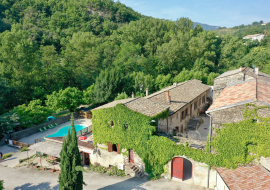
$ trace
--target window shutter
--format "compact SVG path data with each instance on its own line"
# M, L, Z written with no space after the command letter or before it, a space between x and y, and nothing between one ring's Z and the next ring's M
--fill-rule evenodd
M108 142L108 152L112 152L112 147L110 142Z
M117 144L117 153L120 154L120 146L121 145Z

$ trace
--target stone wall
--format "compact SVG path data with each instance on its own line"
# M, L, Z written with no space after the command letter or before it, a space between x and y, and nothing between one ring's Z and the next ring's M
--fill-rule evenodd
M11 135L11 139L16 138L20 139L31 135L36 133L40 132L39 129L49 125L51 124L55 125L56 122L59 125L68 121L70 121L70 115L66 115L68 116L65 116L58 118L54 120L49 121L34 127L29 128L16 132L12 133ZM5 143L5 136L0 142L0 146L4 145ZM75 111L74 116L75 118L79 116L78 115Z
M121 154L116 153L118 152L108 152L108 148L107 146L102 144L98 144L93 153L93 154L90 155L90 159L92 164L96 162L105 167L109 167L109 165L112 165L117 166L118 164L119 163L124 164L124 160L125 156L121 153Z
M203 108L207 102L206 100L207 96L211 90L210 88L209 90L208 90L197 97L191 102L185 106L183 107L171 116L168 117L168 126L169 134L172 134L174 129L177 128L178 128L178 132L180 133L185 130L190 119L190 118L197 117L199 114L200 108ZM158 122L158 131L161 132L166 132L167 134L167 118L165 119L160 119ZM186 109L188 109L188 115L183 118L185 119L181 119L183 110L185 112ZM198 108L194 109L194 103L197 102L197 107ZM205 97L204 104L202 102L203 95ZM190 112L191 107L192 105L192 112Z
M225 109L212 112L210 114L212 117L212 126L214 129L223 127L222 124L225 123L237 123L244 120L243 113L245 110L245 105L243 104L244 105L240 105L228 108ZM270 117L270 109L265 108L263 109L259 109L258 112L257 111L259 117ZM257 101L258 102L253 102L256 106L260 107L261 106L266 106L262 103ZM215 137L216 135L215 131L213 129L212 134L212 136ZM250 108L253 109L253 107Z
M191 159L187 159L192 163L192 175L191 179L181 181L181 183L184 183L196 185L200 186L207 187L208 169L208 165L207 165L204 163L197 162ZM172 161L169 161L167 165L165 167L165 173L161 175L164 176L166 178L178 181L178 179L176 178L172 178L172 170L171 172ZM214 189L214 187L216 184L216 170L211 169L210 172L209 185L210 189ZM174 156L176 157L187 158L184 156Z

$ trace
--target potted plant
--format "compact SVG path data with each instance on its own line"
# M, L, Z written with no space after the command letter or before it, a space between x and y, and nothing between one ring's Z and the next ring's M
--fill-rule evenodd
M36 165L33 164L34 169L35 168L40 168L38 167L40 166Z
M56 172L60 174L62 172L60 170L56 170Z

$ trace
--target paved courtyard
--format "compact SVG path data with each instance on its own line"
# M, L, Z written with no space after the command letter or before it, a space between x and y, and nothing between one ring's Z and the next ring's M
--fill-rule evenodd
M134 178L126 176L124 177L109 176L106 174L100 174L89 170L86 174L84 171L84 182L88 185L83 187L86 190L149 190L204 190L206 189L198 186L194 186L171 180L163 179L158 180L154 181L149 181L144 178ZM39 170L32 168L21 167L16 169L7 167L0 165L0 179L4 181L4 187L8 190L59 190L58 179L58 174L49 171L45 171Z

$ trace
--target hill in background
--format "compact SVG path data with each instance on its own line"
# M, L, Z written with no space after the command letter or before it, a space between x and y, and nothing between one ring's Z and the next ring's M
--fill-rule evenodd
M197 22L193 22L193 27L194 27L198 24L200 24L204 30L208 31L211 30L215 30L219 28L219 26L214 26L206 24L204 24Z

